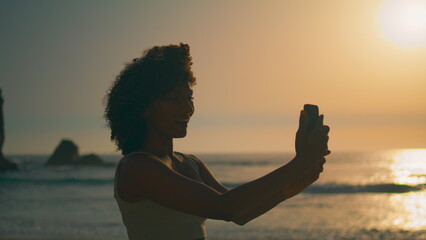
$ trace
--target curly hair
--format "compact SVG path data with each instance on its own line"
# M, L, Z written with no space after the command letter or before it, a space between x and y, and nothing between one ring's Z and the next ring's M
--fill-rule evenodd
M173 90L181 83L189 83L191 87L197 83L191 69L192 61L189 51L189 45L181 43L178 45L156 46L145 51L141 58L135 58L132 62L127 64L117 77L105 96L106 104L104 116L111 131L110 139L116 143L117 150L121 150L122 154L125 155L134 151L143 146L147 130L146 122L143 116L144 109L155 99L161 98Z

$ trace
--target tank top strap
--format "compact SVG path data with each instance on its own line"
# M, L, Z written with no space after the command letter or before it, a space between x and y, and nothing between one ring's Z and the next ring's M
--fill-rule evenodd
M123 159L133 155L139 154L152 156L156 158L159 158L153 154L146 152L132 152L123 156Z
M195 156L178 152L173 152L176 154L180 155L182 158L184 163L188 165L194 170L197 175L200 175L200 171L199 166L197 162L194 158L195 158ZM133 152L124 156L123 159L128 157L129 156L138 154L147 155L154 156L152 157L158 158L158 157L150 153L146 152Z
M181 154L183 158L185 163L191 167L195 172L198 175L200 175L200 171L199 166L195 160L194 160L192 155L188 155L180 153Z

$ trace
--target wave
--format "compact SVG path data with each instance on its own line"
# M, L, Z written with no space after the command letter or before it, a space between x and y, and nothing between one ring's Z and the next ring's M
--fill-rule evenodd
M403 193L415 191L419 191L425 189L425 185L409 185L401 184L387 183L385 184L380 184L358 185L334 184L313 185L307 188L306 191L308 193Z
M113 178L109 179L84 179L74 178L52 179L40 179L18 178L14 178L0 177L0 183L15 183L36 184L77 184L98 185L111 184L115 183Z
M330 183L326 184L315 184L310 186L303 191L303 193L318 194L339 194L362 193L403 193L416 191L420 191L426 189L426 184L411 185L390 183L361 185L340 184L336 183ZM113 178L103 179L77 178L48 179L13 178L0 177L0 183L37 184L53 184L64 185L71 184L94 185L111 185L115 182ZM226 187L231 188L244 184L245 183L223 183Z
M315 184L310 186L303 191L303 193L318 194L340 194L363 193L404 193L416 191L420 191L426 189L426 184L413 185L397 184L391 183L379 184L357 185L342 184L332 183L327 184ZM223 184L229 188L232 188L242 184L228 183Z

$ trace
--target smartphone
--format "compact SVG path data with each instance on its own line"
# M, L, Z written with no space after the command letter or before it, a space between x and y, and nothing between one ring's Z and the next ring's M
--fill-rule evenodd
M304 107L304 111L307 113L308 117L308 132L310 132L314 129L315 125L316 122L319 117L319 109L317 105L305 104Z

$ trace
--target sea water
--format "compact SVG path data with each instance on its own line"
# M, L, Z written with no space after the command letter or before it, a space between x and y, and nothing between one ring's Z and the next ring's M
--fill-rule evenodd
M283 202L269 212L243 226L223 221L207 220L207 229L208 239L249 239L253 240L270 239L306 240L313 239L360 239L426 239L426 149L405 149L369 152L356 152L334 153L327 158L325 169L319 180L300 194ZM43 167L49 156L7 156L19 164L20 172L0 172L0 238L58 238L127 239L126 232L117 206L113 196L113 186L115 166L95 167ZM243 184L262 176L291 160L293 154L284 153L280 154L197 154L224 185L230 188ZM116 164L121 157L117 155L102 156L104 161Z

